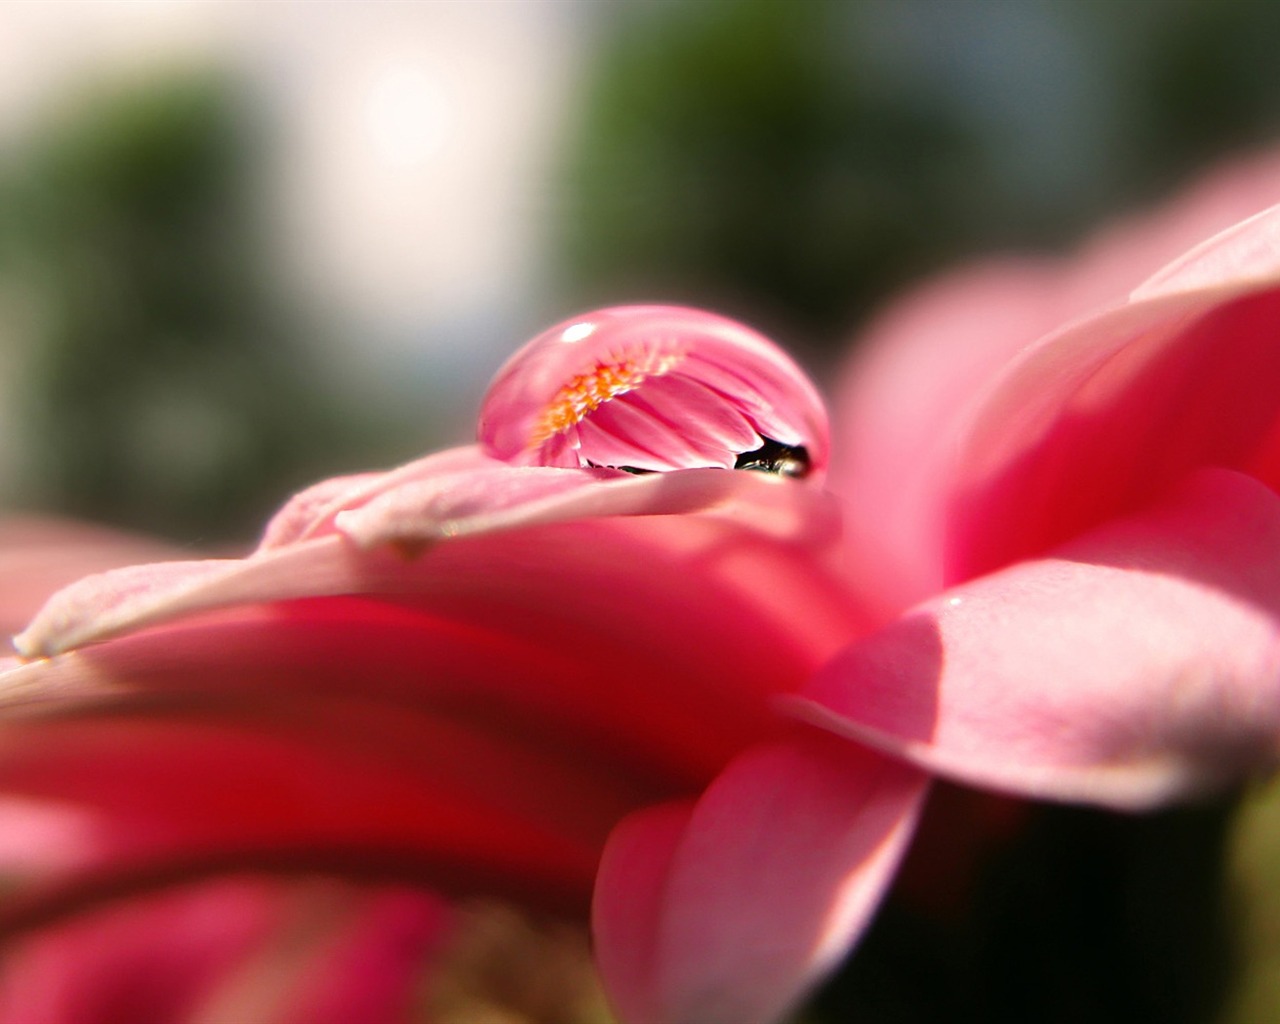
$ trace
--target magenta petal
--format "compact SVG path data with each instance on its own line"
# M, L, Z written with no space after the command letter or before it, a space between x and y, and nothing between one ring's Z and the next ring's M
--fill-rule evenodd
M7 949L0 980L0 1020L34 1024L112 1024L125 1021L173 1021L194 1019L194 1013L268 944L272 931L295 905L273 885L255 879L222 880L152 896L146 900L108 906L48 930Z
M499 605L489 615L492 627L458 618L470 600L462 587L414 605L352 597L237 610L139 633L52 659L31 662L6 674L0 694L0 713L11 722L96 714L105 703L118 715L131 708L202 717L216 707L234 713L269 704L283 713L310 716L328 702L352 700L388 705L407 723L420 714L422 736L438 722L464 720L510 747L548 748L552 759L587 764L587 785L573 792L573 820L607 820L623 808L601 793L648 799L669 796L673 787L697 787L739 748L772 725L767 703L768 685L800 686L808 672L775 653L785 638L763 631L728 650L705 623L718 606L744 610L724 588L698 588L685 603L672 601L660 612L716 646L713 652L668 653L659 645L638 645L621 659L602 627L622 614L622 601L596 599L593 619L570 607L561 619L535 610L551 598L533 594L527 610ZM485 779L488 773L470 765L461 768L469 786ZM55 817L48 825L55 837L75 825ZM711 736L696 720L715 715L719 727ZM555 784L568 801L570 782L557 777ZM660 618L637 622L644 636ZM636 597L652 603L656 592L645 590ZM33 829L18 808L18 820L27 833ZM491 756L489 770L503 762Z
M179 1021L270 1021L276 1024L336 1024L357 1021L407 1021L427 964L449 922L445 908L428 894L405 889L361 889L319 879L283 884L273 879L239 877L210 881L84 909L84 913L8 947L0 979L0 1019L21 1024L122 1024Z
M961 586L920 606L898 623L845 650L804 689L804 701L786 700L800 716L963 781L1040 798L1086 801L1136 809L1212 788L1276 766L1280 739L1280 497L1250 478L1224 470L1204 470L1156 507L1090 532L1045 558L1025 562Z
M47 721L5 729L0 777L13 795L83 811L83 838L72 863L42 863L14 883L0 913L0 935L28 926L113 892L231 871L321 872L407 880L451 891L517 894L562 912L582 910L606 829L628 805L623 794L556 751L356 698L322 698L303 708L272 703L256 713L211 704L220 714L155 716L118 714L79 721Z
M803 732L770 746L755 747L731 763L692 809L683 804L647 811L623 823L611 836L597 880L594 919L598 959L607 989L624 1021L634 1024L762 1024L777 1019L842 958L870 918L909 838L926 781L924 774L855 746L824 740L816 733Z

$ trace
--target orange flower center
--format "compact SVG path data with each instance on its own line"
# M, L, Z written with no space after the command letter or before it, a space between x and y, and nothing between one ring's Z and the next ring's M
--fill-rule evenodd
M600 362L589 372L575 376L560 388L535 426L531 438L532 445L537 445L579 423L598 407L615 397L638 387L645 379L665 374L680 361L680 355L652 353L644 357L630 357L610 362Z

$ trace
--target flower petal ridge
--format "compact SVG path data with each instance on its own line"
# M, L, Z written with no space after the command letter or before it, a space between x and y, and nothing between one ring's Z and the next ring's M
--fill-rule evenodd
M825 408L815 388L794 362L765 337L735 321L698 310L673 306L627 306L600 310L567 320L544 332L520 349L497 374L482 404L477 440L488 455L511 464L566 468L605 467L643 472L712 467L763 470L787 476L821 476L828 462L829 432Z

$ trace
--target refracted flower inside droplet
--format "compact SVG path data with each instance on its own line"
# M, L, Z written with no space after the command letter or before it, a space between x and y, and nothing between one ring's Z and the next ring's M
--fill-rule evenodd
M483 402L477 438L490 455L515 464L569 467L607 467L643 472L709 467L749 469L796 478L823 473L828 458L828 427L825 409L815 388L791 359L760 334L727 318L683 307L637 306L606 309L575 318L549 329L517 352L498 373Z

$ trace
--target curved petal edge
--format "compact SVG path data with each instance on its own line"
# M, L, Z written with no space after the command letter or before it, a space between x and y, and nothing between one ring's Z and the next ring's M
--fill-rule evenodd
M779 699L796 716L965 782L1035 797L1141 809L1178 797L1206 792L1276 766L1280 752L1280 497L1250 477L1225 470L1203 470L1154 507L1086 534L1042 559L1024 562L946 592L836 657L797 696Z
M598 876L593 916L598 960L607 988L623 1020L636 1024L767 1024L780 1018L840 961L869 921L911 835L928 779L923 773L863 748L803 728L781 741L749 750L731 763L695 805L667 805L628 819L611 835Z

